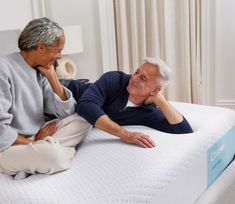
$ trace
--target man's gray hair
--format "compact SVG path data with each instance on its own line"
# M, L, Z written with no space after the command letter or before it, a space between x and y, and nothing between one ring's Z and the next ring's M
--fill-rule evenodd
M54 42L59 40L63 35L63 29L55 22L48 18L44 17L42 18L35 19L29 22L23 30L18 40L18 46L20 50L25 51L29 51L37 48L40 42L41 43L42 43L47 47L53 44Z
M162 59L158 58L153 58L147 57L144 59L144 63L145 62L149 63L155 66L158 70L160 75L160 79L158 79L158 83L160 83L162 87L162 89L166 87L168 84L170 80L170 77L172 72L171 70Z

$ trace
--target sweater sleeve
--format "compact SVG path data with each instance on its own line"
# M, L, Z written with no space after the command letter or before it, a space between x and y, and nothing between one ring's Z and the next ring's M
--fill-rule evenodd
M175 124L170 124L159 109L157 108L155 108L155 110L146 115L146 116L143 120L143 124L149 127L165 132L175 134L179 134L192 133L193 131L191 127L185 117L183 117L183 121L179 123Z
M118 73L114 72L109 72L105 74L102 77L94 83L90 85L80 99L79 98L78 104L76 108L76 112L87 120L90 124L94 125L97 119L103 115L107 114L103 111L102 107L105 103L106 99L110 96L111 93L115 93L117 91L118 87L119 80L118 77ZM73 93L76 90L72 90ZM73 87L77 87L75 86L70 86ZM73 82L71 83L75 83L77 82Z
M1 73L0 80L0 116L1 114L0 123L0 152L5 150L13 144L17 137L18 133L11 127L11 123L13 118L13 116L10 112L10 110L12 107L12 97L10 83L8 77L3 74L5 73Z
M160 130L164 132L175 134L181 134L192 133L193 131L187 120L183 117L183 121L179 123L175 124L169 124L167 120L162 121L162 124L159 129Z
M76 102L72 95L71 91L68 89L64 87L65 93L68 99L65 101L61 100L59 96L53 92L53 91L49 83L45 77L43 77L41 82L43 90L43 97L44 109L45 113L52 114L61 119L67 117L67 116L72 114L75 113L75 108Z

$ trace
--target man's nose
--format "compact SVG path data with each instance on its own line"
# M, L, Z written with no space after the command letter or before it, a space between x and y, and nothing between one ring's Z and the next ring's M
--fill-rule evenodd
M132 79L134 82L138 82L139 80L139 76L137 75L133 75Z

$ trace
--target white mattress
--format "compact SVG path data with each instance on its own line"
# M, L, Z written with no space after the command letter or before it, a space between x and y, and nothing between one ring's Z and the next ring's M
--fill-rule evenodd
M156 142L157 146L151 149L145 149L132 145L125 144L118 139L94 128L79 147L71 169L63 172L52 175L33 175L24 180L17 181L6 175L0 173L0 203L47 203L54 204L67 203L71 204L76 203L118 204L123 203L152 203L167 204L176 203L187 204L194 203L199 197L208 187L207 166L207 150L228 132L235 124L235 112L228 109L180 103L173 103L186 117L191 124L195 132L191 134L174 135L160 132L152 129L140 126L128 126L127 129L135 131L142 131L150 135L152 139ZM235 153L235 142L233 150Z
M235 162L233 159L233 161L218 178L200 197L195 204L234 204L235 202L235 193L234 195L235 189Z

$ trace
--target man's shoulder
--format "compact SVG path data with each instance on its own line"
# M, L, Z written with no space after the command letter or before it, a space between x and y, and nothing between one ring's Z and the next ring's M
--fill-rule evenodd
M103 74L100 79L96 81L95 85L98 85L99 87L106 88L111 91L117 91L118 89L122 89L126 87L129 81L130 76L120 71L111 71Z
M105 73L104 73L101 78L104 78L102 79L107 80L113 82L119 82L128 81L130 77L131 76L121 71L110 71Z

